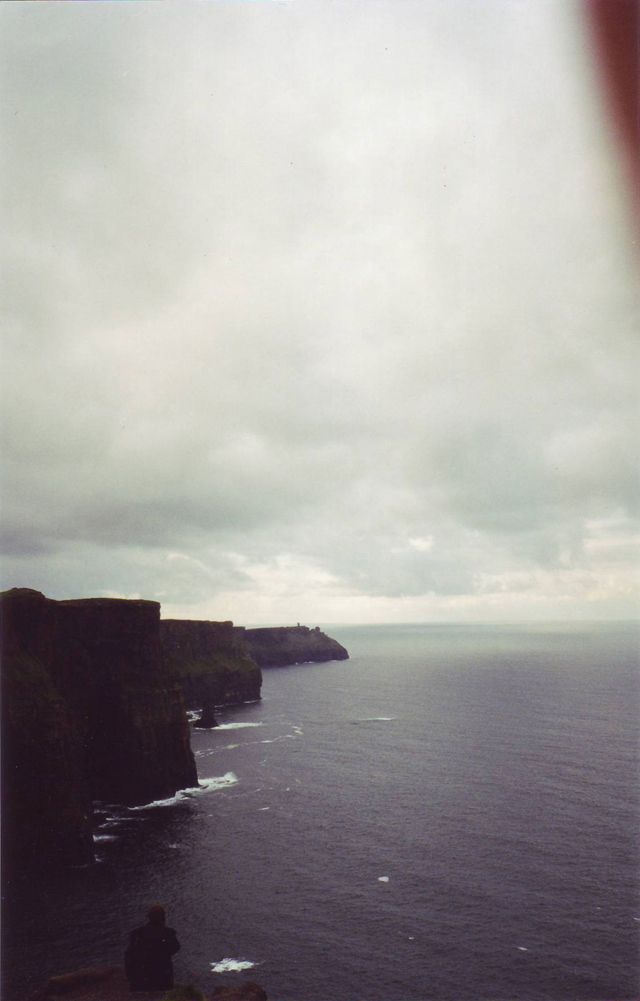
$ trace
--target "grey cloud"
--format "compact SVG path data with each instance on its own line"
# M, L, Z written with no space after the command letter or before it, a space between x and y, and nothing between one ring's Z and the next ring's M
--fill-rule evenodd
M636 291L584 76L572 14L558 2L542 6L428 2L369 5L11 5L4 11L5 114L14 161L6 167L7 331L5 346L3 481L7 583L41 583L58 596L93 591L158 594L185 606L256 586L252 566L274 567L282 553L325 571L347 592L375 596L479 594L484 576L610 565L612 549L588 526L612 517L622 533L616 557L632 568L630 515L637 509ZM409 540L434 539L421 550Z

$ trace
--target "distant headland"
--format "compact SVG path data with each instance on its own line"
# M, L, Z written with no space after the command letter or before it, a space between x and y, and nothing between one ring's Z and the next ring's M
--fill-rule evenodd
M348 652L340 643L329 637L317 627L313 629L299 625L292 627L238 629L238 633L254 659L261 667L280 666L307 663L318 663L327 661L348 659Z

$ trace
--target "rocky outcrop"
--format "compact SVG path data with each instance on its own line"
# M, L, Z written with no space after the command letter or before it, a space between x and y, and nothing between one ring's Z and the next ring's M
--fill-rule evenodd
M341 644L329 637L317 627L313 629L299 625L294 627L261 628L238 630L239 634L253 658L261 667L290 665L311 662L323 662L348 659L348 652Z
M119 966L106 967L92 967L59 976L52 977L45 987L32 996L31 1001L58 1001L62 996L70 1001L129 1001L132 994L123 968ZM236 985L220 985L214 988L211 998L223 1001L268 1001L267 995L260 986L252 982L244 982ZM193 1001L206 996L193 985L176 986L171 991L135 992L136 1001L158 1001L158 998L168 993L170 997Z
M5 857L12 863L86 860L92 857L91 800L97 799L134 805L173 795L178 789L197 784L197 774L190 743L182 691L165 668L160 649L160 607L156 602L97 598L58 602L30 589L14 589L2 594L3 780L5 807L3 828Z
M115 966L91 967L82 969L69 973L51 977L46 986L33 997L31 1001L44 1001L49 998L57 998L65 996L71 999L87 998L112 997L121 991L130 990L122 967Z
M160 633L163 657L167 671L182 687L188 708L211 708L215 706L259 700L262 681L261 671L245 646L238 639L238 632L230 621L223 622L167 619L160 622Z

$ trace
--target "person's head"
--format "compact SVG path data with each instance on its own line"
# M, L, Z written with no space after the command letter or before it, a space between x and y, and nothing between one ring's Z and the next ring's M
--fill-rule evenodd
M156 925L164 925L166 918L165 911L162 905L158 904L154 904L148 911L148 919L151 924Z

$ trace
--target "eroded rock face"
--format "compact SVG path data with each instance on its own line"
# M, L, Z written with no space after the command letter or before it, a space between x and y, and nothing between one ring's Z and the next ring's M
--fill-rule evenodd
M18 861L84 861L92 856L91 799L136 805L173 795L178 789L197 784L197 773L192 753L182 691L165 669L160 651L160 608L156 602L103 599L57 602L29 589L15 589L2 594L3 732L3 774L5 805L4 845L10 859Z
M259 699L262 680L260 669L242 643L238 641L237 632L230 621L222 622L190 620L161 620L160 631L163 656L167 671L182 687L188 708L212 707L218 705L238 703Z
M323 662L348 659L348 652L343 646L320 630L298 625L294 627L283 627L248 629L242 630L242 637L251 655L261 667L290 665L308 662Z

